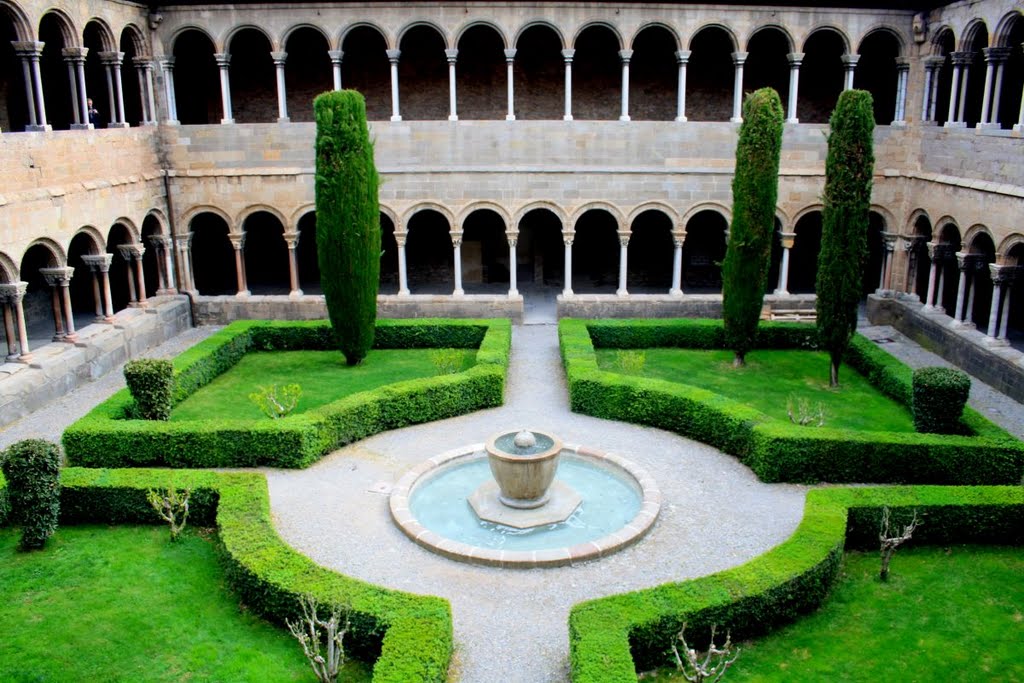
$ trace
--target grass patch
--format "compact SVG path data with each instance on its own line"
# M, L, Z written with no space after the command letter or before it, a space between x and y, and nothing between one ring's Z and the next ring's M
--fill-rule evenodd
M861 375L847 365L842 366L839 388L833 389L828 386L829 358L825 352L798 350L753 350L746 356L747 366L740 368L732 368L733 353L729 350L706 350L667 348L644 349L645 359L640 376L682 383L702 388L749 405L772 417L789 422L786 408L789 397L807 399L812 406L821 403L826 409L826 427L867 431L915 432L912 417L906 407L882 394ZM596 349L598 368L612 372L623 372L615 349Z
M1024 633L1024 553L1020 548L1002 547L958 546L903 548L894 557L889 584L878 580L879 561L877 552L855 552L846 554L840 576L829 598L818 611L763 638L740 644L742 653L725 678L729 681L976 681L981 680L1024 681L1024 660L1020 656ZM675 682L686 680L670 670L643 675L643 681Z
M431 356L433 349L388 349L371 350L363 364L348 367L338 351L280 351L247 353L235 365L176 406L171 415L171 421L222 419L267 419L248 396L260 386L300 384L302 396L292 414L299 414L353 394L406 380L432 376L438 373ZM458 349L451 352L461 354L461 371L473 366L476 349Z
M6 626L0 644L0 667L5 681L316 681L297 643L288 632L243 611L225 586L212 536L189 529L176 544L168 543L166 527L106 526L61 527L42 552L17 553L18 530L0 528L0 622ZM370 680L369 666L361 662L350 662L340 680L361 682Z

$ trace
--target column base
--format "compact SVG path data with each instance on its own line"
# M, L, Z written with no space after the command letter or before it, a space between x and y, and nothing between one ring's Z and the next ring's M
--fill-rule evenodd
M243 298L247 298L252 295L251 294L250 290L243 290L236 293L235 297L240 299Z
M107 128L112 129L125 128L129 128L129 124L125 122L124 123L120 122L113 122L107 124Z
M888 124L892 127L906 127L908 123L904 120L895 120Z
M976 130L998 129L1001 127L999 123L978 123L976 126Z
M516 118L514 114L508 114L504 117L506 121L512 121L516 120Z
M159 123L156 121L143 121L140 126L147 127L156 127ZM235 123L233 119L227 122L231 123ZM224 120L221 121L224 123Z
M795 118L787 118L785 121L786 124L797 124L799 123L799 119L794 117Z
M70 125L70 130L93 130L94 128L93 124L89 123L85 124L74 123Z
M621 115L618 120L620 121L627 122L631 120L631 119L629 115Z
M571 121L574 119L573 118L571 114L568 114L563 116L563 120L566 121Z
M465 295L465 293L463 289L459 288L453 291L453 296L456 297L460 297Z
M447 120L450 121L458 121L458 116L454 114L452 114L448 116Z
M408 289L400 289L398 293L398 296L410 296L410 290Z
M617 289L616 292L616 296L623 297L629 296L628 295L628 291L625 289Z
M71 344L75 344L78 340L78 336L77 332L75 333L67 334L60 341Z
M17 362L25 364L31 363L34 358L34 354L30 353L26 354L23 354L17 357Z
M518 290L513 288L509 290L508 294L508 298L512 299L519 296L519 292Z
M17 362L19 358L19 354L17 353L10 353L12 354L8 354L5 358L5 361L10 363Z
M277 119L277 123L289 123L290 121L290 117L284 116L286 117L280 117Z
M289 292L289 298L294 299L302 297L304 293L301 289L297 289Z
M788 296L791 294L788 290L776 288L773 292L773 295L780 296Z
M1017 123L1019 124L1014 124L1012 128L1012 131L1018 133L1024 133L1024 124L1021 124Z
M669 289L669 295L672 296L681 296L683 295L683 291L679 288Z
M743 123L743 118L741 117L732 117L728 120L732 123Z
M235 120L232 118L222 118L219 122L223 125L235 124ZM148 125L144 123L143 125Z
M573 290L569 289L563 289L562 294L563 297L570 297L574 296L574 294Z
M164 296L175 295L178 293L177 290L166 288L156 289L155 296Z
M1002 339L991 337L986 334L983 339L983 343L987 346L994 347L1004 347L1009 346L1009 341L1006 339Z
M395 122L401 122L403 118L399 115L393 115L390 117L390 121Z
M26 125L25 129L27 133L28 132L52 132L52 126L48 124L44 125Z
M966 128L967 126L966 122L947 121L943 125L943 127L948 128Z
M179 120L175 119L168 119L163 122L165 124L163 125L174 126L180 126L181 124ZM126 126L127 128L127 123Z
M679 122L687 122L688 120L686 116L678 116L676 117L675 117L674 121Z
M976 325L973 322L960 320L962 321L955 320L950 323L949 327L955 329L967 330L971 330L976 329Z

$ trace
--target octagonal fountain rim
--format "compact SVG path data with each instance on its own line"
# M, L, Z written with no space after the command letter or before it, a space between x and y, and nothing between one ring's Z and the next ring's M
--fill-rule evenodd
M389 509L393 520L406 536L422 547L450 559L479 565L506 568L535 568L564 566L608 556L640 540L650 531L660 512L662 497L654 479L642 468L630 461L615 454L575 444L563 443L561 458L575 458L616 473L630 485L635 486L640 497L640 507L634 518L618 530L606 536L571 546L538 550L509 550L480 547L447 538L427 528L416 519L410 508L411 499L417 487L441 472L447 466L487 457L484 443L475 443L433 456L408 470L395 485L389 498Z

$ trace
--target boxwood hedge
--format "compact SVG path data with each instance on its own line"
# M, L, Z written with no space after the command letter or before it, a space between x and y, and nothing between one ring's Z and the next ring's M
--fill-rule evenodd
M90 469L73 467L62 470L61 524L90 523L163 523L146 500L147 489L191 488L189 523L198 526L217 526L219 551L223 558L227 582L247 608L277 623L299 616L299 596L310 593L323 604L343 604L351 606L351 626L345 649L358 657L374 662L372 681L376 683L441 683L446 680L453 644L450 604L442 598L416 595L380 587L325 569L287 546L273 529L266 478L261 474L159 469ZM0 496L6 493L0 477Z
M884 506L904 515L914 508L925 515L926 523L915 532L914 543L985 542L1020 544L1024 539L1024 488L1016 487L884 487L815 489L808 492L802 521L794 534L781 545L743 565L705 577L579 603L572 608L569 621L572 679L574 683L635 683L638 671L665 665L669 660L669 649L684 622L696 641L707 640L711 624L730 628L736 638L754 637L819 606L837 576L845 542L851 546L876 546L881 511Z
M822 428L812 430L774 419L749 406L700 388L679 383L600 371L593 349L671 347L718 349L725 347L721 320L631 320L589 321L562 319L559 329L562 355L568 379L571 408L579 413L659 427L706 443L741 458L763 481L802 483L833 482L978 485L1019 483L1024 469L1024 444L968 407L961 420L962 435L909 434ZM861 336L853 338L845 362L865 376L880 392L907 406L911 399L911 369ZM815 328L797 323L765 323L758 327L758 348L816 349Z
M64 431L63 444L70 464L91 467L165 466L178 467L307 466L338 446L390 429L454 416L502 404L511 335L508 320L419 320L378 320L376 348L477 348L476 365L461 373L405 381L349 396L314 410L276 420L220 420L165 422L130 419L133 403L127 389L117 393ZM175 405L237 363L246 352L259 350L336 349L330 326L325 322L240 321L232 324L175 358Z

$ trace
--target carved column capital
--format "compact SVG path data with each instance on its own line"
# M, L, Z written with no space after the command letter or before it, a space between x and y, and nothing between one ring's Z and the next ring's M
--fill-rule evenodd
M105 254L94 254L84 255L81 257L83 262L88 265L91 271L108 272L114 255L106 252Z
M38 270L42 274L48 285L52 287L61 286L67 286L70 282L74 271L74 267L54 267L50 268L42 268Z
M22 300L27 290L28 283L21 280L20 282L0 284L0 301L6 304L15 305Z

